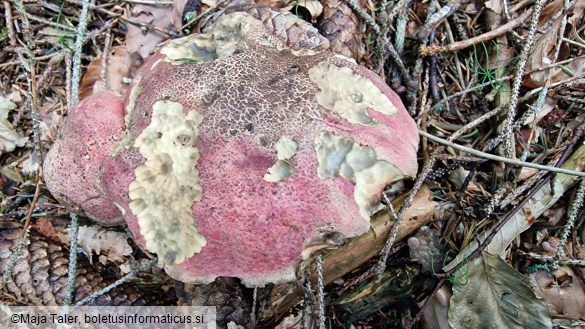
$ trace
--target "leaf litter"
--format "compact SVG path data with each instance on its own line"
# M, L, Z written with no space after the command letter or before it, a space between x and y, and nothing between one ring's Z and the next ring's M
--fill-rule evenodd
M548 258L558 245L558 228L564 224L575 193L572 184L563 185L564 197L556 196L558 176L526 205L516 209L530 187L512 198L518 186L533 184L540 172L523 168L515 174L492 161L477 161L447 147L433 168L436 175L425 182L442 208L429 226L440 238L442 245L449 250L443 260L445 264L454 259L455 264L477 244L507 212L516 211L509 224L500 229L481 256L463 266L436 295L431 292L442 263L418 279L407 309L390 304L354 323L355 327L367 328L404 323L420 309L436 312L435 317L423 316L429 328L459 327L467 323L495 327L547 327L561 320L583 320L583 263L585 259L585 237L582 218L575 227L561 262L571 262L554 271ZM493 109L492 97L506 93L497 80L505 76L484 74L500 68L504 75L512 76L529 20L504 34L510 44L494 52L490 40L484 44L491 52L484 59L480 44L455 52L447 52L433 58L439 63L432 69L431 60L417 55L416 33L442 4L414 3L402 8L390 31L385 50L396 40L402 40L400 55L410 72L400 71L390 55L385 55L386 65L382 73L402 97L420 123L418 127L446 137ZM515 133L523 142L516 152L527 150L527 162L552 163L567 148L577 149L584 140L578 134L583 124L583 106L585 66L583 11L585 4L580 0L564 11L564 0L546 4L538 23L541 27L529 56L523 81L523 95L535 95L539 87L550 87L544 98L544 106L535 114L530 112L534 98L523 99L517 120L521 123ZM103 3L109 12L91 11L91 18L98 30L103 22L120 18L112 30L113 37L104 66L105 30L96 35L84 54L84 96L105 88L123 93L138 66L156 47L172 36L164 31L180 33L176 17L182 18L180 7L186 1L177 1L175 5L152 6L128 1L124 6ZM0 187L2 192L15 191L3 195L2 215L23 219L31 200L33 181L40 157L34 150L30 95L26 80L26 67L18 57L22 53L23 28L12 32L6 27L0 33L3 90L17 88L24 99L2 103L0 124L2 157ZM50 145L66 112L67 96L66 52L72 47L66 26L54 27L33 19L31 23L40 32L35 40L39 49L63 55L57 67L39 59L37 75L50 81L39 86L38 110L41 122L39 134L45 152ZM499 25L534 7L534 3L489 1L484 4L467 3L432 31L431 43L446 45L491 32L484 27L482 10L489 9L504 18ZM113 236L96 227L82 234L87 254L98 254L98 261L115 260L120 265L130 256L122 234ZM374 279L364 267L326 287L326 296L332 300ZM499 132L494 128L499 118L495 117L455 141L482 150ZM371 65L375 58L376 34L360 13L357 19L365 53L362 62ZM44 192L35 208L38 215L36 230L43 221L54 221L66 213ZM490 201L498 196L500 187L509 200L505 206L486 216ZM379 6L371 1L356 1L364 12L380 22ZM404 257L408 258L408 246L399 243L390 262L397 266L404 265ZM62 15L74 23L80 7L69 1L62 6ZM290 327L299 327L302 317L301 306L280 313L294 320ZM424 141L420 157L426 162L440 146ZM469 303L473 297L490 306L475 313ZM44 3L34 4L26 3L25 8L30 13L42 13ZM441 86L438 100L424 99L435 86ZM203 10L221 8L221 1L205 1ZM331 327L344 326L330 309ZM466 65L475 58L483 65L483 71ZM23 26L11 5L12 17L1 16ZM276 1L263 2L283 9L289 4ZM571 162L576 170L583 170L582 158ZM265 311L258 318L277 320ZM388 3L387 14L394 10L395 3ZM422 301L430 297L433 301L425 308ZM142 27L129 23L128 19L141 22ZM487 86L473 90L483 80ZM414 98L407 94L413 90L419 91ZM428 82L434 76L438 78L436 85ZM424 64L421 69L416 63L420 57ZM545 317L549 308L553 322ZM561 36L561 27L566 16L566 25ZM265 310L271 310L269 297ZM462 95L445 100L458 92ZM554 212L554 221L547 222ZM341 27L353 24L336 24Z

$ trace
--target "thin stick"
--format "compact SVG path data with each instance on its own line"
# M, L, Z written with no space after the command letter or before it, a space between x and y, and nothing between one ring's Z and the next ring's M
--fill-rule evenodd
M401 225L400 225L409 207L425 181L427 176L433 167L436 161L436 152L434 152L423 168L421 173L415 181L414 185L407 196L402 205L402 207L396 216L394 213L390 202L389 207L392 212L392 216L396 219L383 248L380 253L380 256L377 262L374 266L374 271L377 279L380 279L386 268L386 263L391 251L391 249L398 234L399 229ZM385 196L384 192L382 196ZM387 203L390 200L386 200Z
M577 219L579 213L584 201L585 193L585 179L581 179L581 182L577 191L575 199L569 215L567 220L561 232L560 239L555 258L553 262L553 268L558 268L561 257L564 249L567 243L567 239L573 228Z
M89 9L89 0L84 0L78 23L77 32L73 57L72 79L71 82L71 104L68 105L70 109L75 107L78 102L79 98L79 84L81 73L81 60L82 48L85 34L87 26L87 22Z
M377 35L381 34L381 29L380 27L376 22L367 12L362 9L356 1L357 0L346 0L346 2L351 9L362 19L364 20L366 24L372 28Z
M105 288L101 290L96 292L80 301L75 304L75 306L81 306L86 305L92 302L97 298L101 296L127 281L138 273L143 271L157 263L158 259L155 258L145 263L137 269L133 270L123 277L114 282Z
M70 239L69 262L67 282L63 304L66 306L72 305L73 295L73 291L75 287L77 255L78 236L79 228L77 215L71 212L70 217L71 221L70 230Z
M416 37L420 40L426 41L428 37L439 25L456 11L461 5L463 1L461 0L451 0L436 12L429 17L423 26L419 28L419 30Z
M8 1L3 1L5 12L5 17L6 25L10 42L10 45L15 46L16 46L17 43L13 24L13 19L10 4Z
M538 26L538 21L544 4L544 0L537 0L533 10L528 33L525 40L525 43L520 54L520 59L516 67L516 74L513 82L510 100L507 107L507 115L504 124L505 134L506 138L504 140L504 152L507 157L511 158L513 154L514 136L513 131L514 121L517 111L520 90L529 54L535 42L535 38Z
M531 14L532 10L528 10L520 16L493 30L469 39L464 40L444 46L433 45L429 46L421 46L419 50L419 55L426 57L441 54L439 53L456 51L493 39L510 31L522 24Z
M317 281L317 290L318 304L318 308L319 316L318 314L319 324L319 329L325 329L325 318L324 295L323 273L322 264L322 256L319 254L316 259Z
M420 130L418 132L420 135L439 143L470 154L483 158L491 160L503 162L508 164L527 167L542 170L553 172L560 173L582 177L585 177L585 172L578 171L555 167L537 164L512 159L491 154L487 153L463 146L456 144L436 136L430 134Z

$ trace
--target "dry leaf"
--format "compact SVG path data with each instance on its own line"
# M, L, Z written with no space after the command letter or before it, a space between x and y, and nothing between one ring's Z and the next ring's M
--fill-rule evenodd
M78 241L78 246L83 249L91 262L92 258L91 256L93 252L99 256L106 256L98 258L104 265L107 260L116 263L121 263L125 262L124 256L128 256L132 253L132 249L127 241L129 237L126 233L113 231L100 226L95 225L93 226L79 226ZM69 240L69 231L68 229L63 237L63 241Z
M301 0L297 2L297 6L306 8L309 13L310 13L313 20L314 20L322 14L323 10L323 6L319 1L313 0Z
M450 300L448 315L449 323L454 329L461 328L512 328L516 329L533 328L552 328L552 323L546 302L536 296L530 286L530 281L500 258L497 254L491 254L484 252L481 257L467 264L453 275L459 280L453 284L453 295Z
M144 60L156 49L159 44L168 38L167 35L152 29L144 30L139 26L129 23L126 38L126 45L129 53L138 52ZM132 18L147 25L156 27L159 29L169 31L174 29L171 21L172 11L172 6L160 6L141 4L134 5Z
M41 234L50 239L55 239L56 236L60 242L60 238L57 236L56 231L53 225L52 224L50 217L45 217L45 216L37 219L35 227L36 231L37 231Z
M171 12L171 24L173 25L175 30L178 31L182 28L183 25L182 18L184 11L185 6L188 1L189 0L175 0L172 7Z
M530 275L532 279L536 284L536 288L549 305L555 315L566 317L576 320L581 318L585 318L585 289L580 279L575 274L571 268L567 266L562 266L552 276L547 272L542 270Z
M57 135L59 128L59 124L63 122L62 118L64 113L63 114L64 104L60 100L56 99L46 98L42 105L37 108L38 113L41 120L40 124L41 141L48 141L52 144Z
M124 95L137 69L142 65L142 58L137 59L138 55L132 56L126 46L118 46L112 48L107 60L105 79L105 86L100 81L100 76L103 58L103 54L99 56L89 64L87 70L82 79L79 97L81 101L85 98L101 91L108 90L114 91Z
M449 329L453 328L449 325L448 318L449 301L452 295L450 289L444 284L437 292L430 297L431 299L426 307L423 312L423 318L426 324L426 328L435 329ZM424 301L419 303L419 307L422 307Z
M489 1L485 1L485 7L491 10L495 13L497 14L501 14L502 12L502 2L499 0L487 0Z
M553 64L552 59L557 44L560 37L559 33L562 17L558 17L552 25L536 42L529 56L526 68L526 72L531 72L546 66ZM585 1L578 1L567 14L569 24L565 30L572 34L575 30L576 24L582 19L585 8ZM525 85L530 88L542 87L546 81L550 70L543 70L530 73L525 76L523 81ZM556 0L545 7L539 21L541 25L549 19L560 10L561 10L564 2L561 0ZM563 80L563 68L559 67L554 67L552 73L551 82L557 82ZM583 61L577 61L572 68L572 70L584 72ZM559 61L566 59L570 52L562 50L557 59ZM565 49L567 44L563 44Z
M547 115L554 109L558 102L558 100L552 97L546 96L545 101L539 112L535 113L533 113L527 117L523 125L527 125L533 123L538 124L542 118L543 118Z
M6 98L0 96L0 155L4 152L11 152L17 147L23 147L28 140L28 138L21 135L14 130L12 124L8 120L8 115L10 111L16 109L16 104L13 103Z
M19 166L22 170L22 174L24 175L28 175L37 172L39 165L38 157L36 152L28 152L28 153L25 160L21 162Z

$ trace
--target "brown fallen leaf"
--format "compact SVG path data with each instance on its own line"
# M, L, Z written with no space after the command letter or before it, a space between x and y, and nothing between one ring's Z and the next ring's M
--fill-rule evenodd
M51 221L50 217L43 216L43 217L38 218L35 225L35 229L41 234L46 237L50 238L52 241L57 235L57 233Z
M165 34L153 29L145 30L139 26L129 23L126 35L126 46L129 53L137 52L145 60L157 47L161 43L169 37ZM133 13L132 18L138 21L165 31L170 31L174 30L171 20L172 14L172 6L159 6L142 4L138 4L133 7Z
M552 276L545 271L541 271L531 274L531 278L536 284L535 288L546 301L554 315L566 317L575 320L585 317L585 288L579 278L569 266L561 266Z
M136 53L133 54L129 52L126 46L117 46L112 48L107 60L105 79L105 86L100 80L101 67L102 67L103 54L99 56L89 64L87 70L82 79L79 98L82 100L91 95L105 90L109 90L117 92L123 96L126 92L128 87L137 70L143 63L141 56Z
M570 64L563 67L556 67L552 69L539 71L534 71L543 67L553 64L553 58L559 38L563 37L560 33L559 29L563 17L561 16L555 20L553 24L540 37L536 42L528 58L526 69L530 73L524 76L523 82L526 87L532 88L543 87L549 74L549 70L553 70L551 76L552 83L561 81L569 76L562 71L568 66L572 64L570 70L581 71L585 70L583 67L584 61L574 61ZM578 1L566 15L568 24L565 30L565 37L569 38L573 35L577 25L582 18L585 10L585 1ZM539 21L540 26L547 21L562 8L564 1L560 0L556 0L547 5L544 9ZM562 48L557 59L559 61L566 59L570 54L569 47L566 43L562 43Z

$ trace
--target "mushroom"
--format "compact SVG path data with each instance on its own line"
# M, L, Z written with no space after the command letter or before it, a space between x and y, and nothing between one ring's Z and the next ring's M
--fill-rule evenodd
M147 61L124 99L124 135L115 146L102 144L107 151L101 162L97 187L103 197L120 209L137 243L158 256L168 273L177 280L193 283L211 282L218 276L239 277L248 287L293 280L304 248L332 236L348 238L368 232L370 216L381 208L381 193L388 184L416 174L418 138L415 124L396 95L379 76L340 54L307 50L293 50L266 31L261 22L246 13L234 12L221 17L205 33L171 41ZM72 155L58 147L44 165L53 170L70 170L54 164ZM72 199L62 192L51 188L55 183L47 184L58 199ZM64 132L59 143L66 139L85 140ZM59 179L63 174L46 178Z
M123 134L124 126L124 112L122 99L111 92L104 92L88 98L81 102L70 114L62 129L61 134L47 154L44 167L44 173L46 185L56 199L71 210L93 219L103 225L109 226L123 223L124 219L119 209L99 191L97 183L99 175L99 169L103 157L109 153L119 141Z

